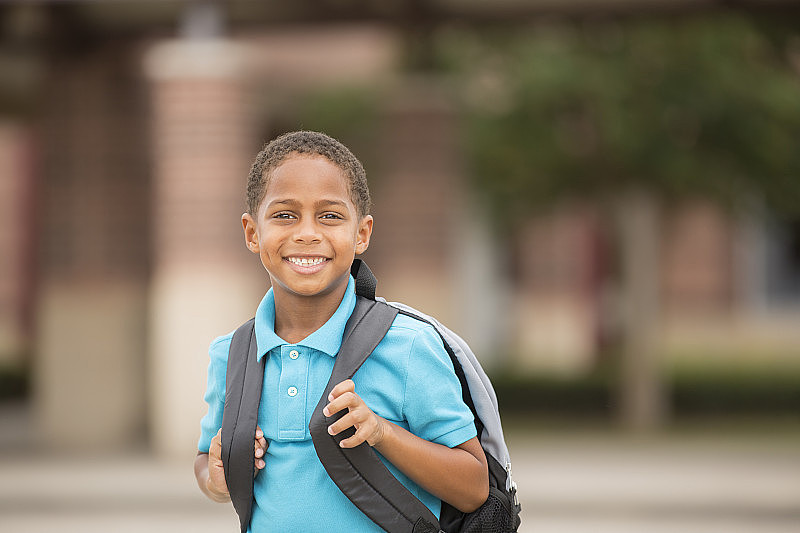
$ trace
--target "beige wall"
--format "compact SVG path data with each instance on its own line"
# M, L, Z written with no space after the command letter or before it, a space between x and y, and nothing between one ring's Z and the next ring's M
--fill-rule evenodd
M37 419L37 434L60 450L84 452L141 447L147 441L144 355L147 349L145 315L147 304L147 294L142 284L125 280L94 282L88 280L81 282L47 282L41 288L41 296L38 302L39 330L34 378L34 409Z

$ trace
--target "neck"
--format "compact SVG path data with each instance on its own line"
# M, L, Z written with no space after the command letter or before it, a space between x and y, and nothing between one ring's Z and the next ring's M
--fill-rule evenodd
M280 290L273 290L275 305L275 333L284 340L293 344L302 340L325 324L337 310L343 298L347 288L347 282L330 293L311 296L304 296L293 294Z

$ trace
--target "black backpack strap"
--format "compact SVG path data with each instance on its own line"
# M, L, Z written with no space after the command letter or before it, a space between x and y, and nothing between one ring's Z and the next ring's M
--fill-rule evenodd
M264 358L257 362L257 347L254 328L254 318L236 329L231 342L227 365L225 401L223 413L222 432L222 458L226 481L233 505L239 517L242 533L246 533L252 513L254 469L254 442L264 371Z
M341 412L326 418L322 412L331 389L341 381L351 378L380 342L391 326L398 311L385 303L357 296L356 306L345 328L342 345L336 359L331 377L321 398L312 415L309 427L317 455L330 477L349 499L374 522L389 533L439 533L439 523L431 511L403 485L390 472L367 443L348 449L341 448L338 442L354 434L353 428L332 437L327 430L328 426L346 414Z
M375 277L365 262L360 259L354 259L351 268L351 274L355 280L356 290L356 294L370 300L375 300L377 281Z

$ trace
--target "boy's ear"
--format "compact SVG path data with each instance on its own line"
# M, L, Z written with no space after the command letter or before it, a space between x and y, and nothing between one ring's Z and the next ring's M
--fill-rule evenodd
M356 255L364 253L368 248L373 227L373 217L370 215L365 215L359 223L355 251Z
M249 250L254 253L259 253L260 250L258 242L257 228L255 222L249 213L245 212L241 217L246 245Z

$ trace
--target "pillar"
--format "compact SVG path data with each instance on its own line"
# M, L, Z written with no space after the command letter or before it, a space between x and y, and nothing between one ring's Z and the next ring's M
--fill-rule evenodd
M0 119L0 258L0 346L0 372L6 370L21 371L28 363L26 356L30 346L30 306L32 295L32 252L35 240L30 222L30 212L33 205L33 174L30 155L32 143L32 136L27 125L11 119Z
M235 43L220 38L174 40L157 44L146 54L145 69L150 80L154 176L152 225L154 244L153 271L150 292L149 392L151 440L155 450L162 455L181 456L195 453L200 419L205 413L203 397L208 359L208 345L215 337L229 332L252 316L267 284L257 258L246 250L240 223L248 171L259 145L253 138L249 117L243 51Z

